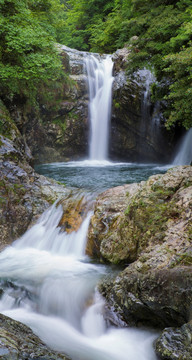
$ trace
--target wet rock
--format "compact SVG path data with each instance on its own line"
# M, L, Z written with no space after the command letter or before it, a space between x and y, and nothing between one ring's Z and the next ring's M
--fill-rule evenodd
M73 190L69 196L63 200L60 201L61 206L62 204L63 210L63 215L60 221L59 226L61 227L61 231L66 231L64 232L70 233L79 229L82 223L87 215L88 211L91 210L91 202L87 200L87 198L79 189L77 193Z
M180 327L182 328L166 328L156 342L155 347L158 358L164 360L192 360L192 323L190 322Z
M0 359L5 360L29 360L33 359L44 360L69 360L69 358L63 354L57 352L50 349L35 335L32 332L29 328L21 323L11 319L1 314L0 315Z

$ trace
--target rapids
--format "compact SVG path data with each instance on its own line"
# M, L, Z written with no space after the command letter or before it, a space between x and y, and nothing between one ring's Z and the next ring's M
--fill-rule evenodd
M97 291L97 282L109 271L106 266L93 264L85 254L86 238L91 212L88 212L87 216L78 231L70 234L61 232L58 224L62 214L62 207L55 204L43 214L37 223L20 238L0 253L0 270L1 286L4 292L0 302L0 312L29 326L49 347L67 354L74 360L156 360L152 344L158 334L151 331L127 328L107 327L103 314L104 301Z

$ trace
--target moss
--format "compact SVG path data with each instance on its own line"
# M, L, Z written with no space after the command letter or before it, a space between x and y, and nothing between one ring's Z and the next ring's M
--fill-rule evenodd
M27 191L21 184L10 184L8 180L6 178L0 181L0 194L1 192L0 200L0 204L1 202L2 206L11 207L9 206L14 207L14 204L18 204L22 202L23 201L23 197Z
M188 253L185 253L181 254L177 254L176 257L172 262L170 267L172 268L176 266L176 265L191 266L192 264L192 255Z
M18 134L18 130L14 122L11 118L8 111L5 107L1 101L0 102L0 135L1 135L8 138L8 139L12 139L12 136L13 132L17 134Z
M57 117L57 118L53 120L53 124L54 123L58 125L59 125L59 126L62 131L62 133L65 133L66 127L66 119L65 119L62 117Z
M114 99L113 102L114 108L116 109L120 109L121 105L119 102Z
M180 214L181 210L177 207L175 202L172 197L175 190L171 189L167 189L165 190L161 187L154 187L154 185L150 191L143 191L136 195L125 211L125 215L133 222L134 232L139 240L139 246L142 248L146 246L151 239L155 243L161 243L165 236L165 232L167 228L167 223L168 219L173 218L178 218Z

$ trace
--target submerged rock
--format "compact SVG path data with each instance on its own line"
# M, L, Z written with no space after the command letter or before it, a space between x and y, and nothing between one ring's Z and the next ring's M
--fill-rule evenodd
M11 319L1 314L0 315L0 359L5 360L30 360L34 359L43 360L69 360L69 358L63 354L59 353L48 348L28 327L21 323L17 321Z

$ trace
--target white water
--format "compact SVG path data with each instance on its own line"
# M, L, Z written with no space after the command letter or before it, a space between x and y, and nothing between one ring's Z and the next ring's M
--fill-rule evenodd
M78 231L69 235L60 232L58 224L62 214L62 208L54 205L44 213L38 222L23 236L0 254L0 272L1 284L4 288L4 294L0 302L0 311L5 314L28 325L44 342L54 349L68 354L76 360L156 360L152 344L157 335L148 331L133 329L127 329L107 328L103 315L104 301L96 290L97 281L106 271L105 266L90 264L85 254L86 235L91 214L90 212ZM7 286L7 279L10 284ZM15 286L10 286L11 282Z
M174 165L190 165L192 161L192 128L190 128L181 140L181 141L178 152L177 153L174 159L173 164Z
M89 110L91 130L90 133L90 151L89 156L90 160L106 160L108 153L109 123L111 114L112 90L113 77L112 76L113 63L110 55L103 59L99 59L93 55L89 55L91 56L86 57L86 66L88 75L89 93Z

